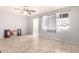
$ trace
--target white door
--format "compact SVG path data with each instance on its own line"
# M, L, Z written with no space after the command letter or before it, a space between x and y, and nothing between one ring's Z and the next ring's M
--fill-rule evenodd
M39 25L39 18L35 18L34 20L33 18L33 36L36 37L39 35L39 30L38 32L39 27L38 23Z

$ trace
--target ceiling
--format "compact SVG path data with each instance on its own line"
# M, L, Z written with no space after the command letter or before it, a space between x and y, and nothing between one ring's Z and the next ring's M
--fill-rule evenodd
M66 7L64 6L28 6L27 8L31 9L36 11L37 12L33 13L30 15L26 13L27 14L23 14L19 13L22 11L13 9L16 8L23 8L23 6L0 6L0 11L2 11L11 13L19 15L28 16L32 16L41 14L52 11L62 8Z

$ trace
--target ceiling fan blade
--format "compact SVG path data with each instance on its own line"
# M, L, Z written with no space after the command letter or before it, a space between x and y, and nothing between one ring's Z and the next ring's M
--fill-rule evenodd
M30 12L29 9L24 10L30 15L32 14Z
M15 9L19 10L23 10L24 9L14 8Z
M32 14L28 11L26 12L30 15Z
M28 10L31 12L37 12L34 10Z

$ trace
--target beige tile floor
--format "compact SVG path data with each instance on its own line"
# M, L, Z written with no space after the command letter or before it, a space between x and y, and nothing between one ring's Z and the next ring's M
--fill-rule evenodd
M25 36L21 36L17 37L4 39L0 39L0 51L3 53L28 53L26 52L31 53L76 53L74 52L78 53L79 51L79 45L66 42L56 40L52 39L39 38L35 38L31 36L33 35L29 35L27 36L26 34Z

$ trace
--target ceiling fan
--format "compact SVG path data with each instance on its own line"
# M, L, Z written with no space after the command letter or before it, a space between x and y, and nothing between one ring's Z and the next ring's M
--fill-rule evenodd
M22 11L20 12L21 14L27 12L30 16L32 13L33 12L37 12L35 10L31 10L27 8L29 6L25 6L21 9L19 8L15 8L13 9L20 10Z

